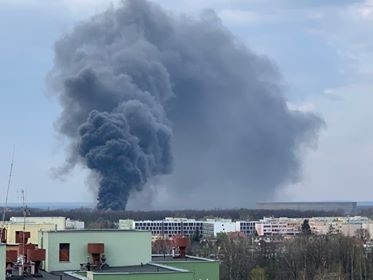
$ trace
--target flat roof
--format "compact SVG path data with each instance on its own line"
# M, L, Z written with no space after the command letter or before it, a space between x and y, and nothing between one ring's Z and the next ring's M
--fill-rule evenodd
M40 279L51 280L60 280L60 276L62 276L63 280L74 280L78 279L76 278L64 273L65 272L55 272L49 273L42 270L40 270L39 274L43 277ZM12 277L7 277L6 279L19 280L27 278L34 279L38 278L39 277L23 276L17 276L18 270L14 268L13 271Z
M177 257L173 257L172 255L168 255L156 254L157 255L152 255L152 262L170 262L181 261L185 261L194 262L192 261L198 262L202 262L200 261L207 262L215 262L216 260L205 258L187 255L183 258Z
M104 270L100 270L92 271L93 273L102 274L121 274L142 273L161 273L178 272L182 272L181 270L175 269L171 267L161 265L153 264L144 264L142 265L138 265L115 267L110 267ZM60 275L65 280L73 280L86 278L79 273L83 272L83 273L87 271L63 271L49 272L41 271L40 273L44 279L49 280L60 280ZM17 275L15 271L13 275Z
M168 269L164 267L148 264L145 264L141 265L124 266L120 267L110 267L106 269L102 270L94 271L92 272L99 273L108 273L119 272L119 273L123 272L127 273L142 272L155 272L153 273L160 272L169 272L173 270L169 269Z

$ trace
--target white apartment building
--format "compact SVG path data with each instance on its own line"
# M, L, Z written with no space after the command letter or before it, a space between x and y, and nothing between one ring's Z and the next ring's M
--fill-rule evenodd
M234 222L230 219L208 219L204 221L199 221L192 219L167 217L163 220L152 220L136 221L128 219L122 219L118 221L118 229L125 229L148 230L152 232L153 237L157 237L162 236L167 237L171 237L175 235L182 235L191 237L197 233L204 237L215 237L218 233L241 232L248 236L255 233L255 221L240 221Z
M151 231L153 236L158 236L171 237L175 235L180 235L187 236L191 237L197 233L202 234L202 229L203 221L197 221L193 219L179 218L174 218L168 217L163 220L158 220L150 221L152 220L138 221L134 221L134 229L139 230L146 230ZM119 226L127 223L119 221Z
M237 223L232 221L231 219L207 219L204 223L203 221L202 233L203 237L216 237L218 233L226 233L239 231L239 229L237 229Z

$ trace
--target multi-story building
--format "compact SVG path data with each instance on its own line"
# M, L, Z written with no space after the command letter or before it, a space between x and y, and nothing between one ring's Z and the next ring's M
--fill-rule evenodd
M153 236L158 236L171 237L175 235L180 235L192 237L196 234L202 234L203 226L203 221L197 221L193 219L177 218L172 218L168 217L163 220L158 220L150 221L152 220L140 221L133 221L133 228L137 230L146 230L151 231ZM119 223L119 227L120 225L129 224L127 223L123 223L120 219Z
M219 233L242 232L247 236L255 234L255 221L239 221L235 222L230 219L208 219L203 221L199 221L192 219L167 217L163 220L154 220L136 221L127 219L125 220L119 220L118 225L118 229L125 229L148 230L152 232L152 235L155 239L159 237L171 237L175 235L182 235L192 237L197 234L206 238L209 237L215 237Z
M7 243L16 243L17 236L20 232L25 231L30 233L29 243L38 244L38 231L44 231L72 229L84 229L84 222L75 220L70 220L69 218L61 217L11 217L3 226L5 230L4 233L6 234L5 239Z
M53 271L70 270L79 270L81 263L89 262L94 263L95 261L90 254L90 246L94 246L99 247L101 253L106 255L107 262L110 266L133 265L138 265L141 263L147 263L151 262L151 233L147 231L105 230L65 230L63 231L48 231L40 232L39 239L39 246L47 252L44 264L44 269L49 272Z
M185 255L181 253L181 247L184 243L179 241L179 253L175 255L151 255L151 233L147 231L123 230L66 230L62 231L45 231L39 233L39 245L45 252L45 259L42 263L44 270L38 275L48 279L73 279L80 280L84 279L97 280L109 279L126 280L151 280L155 279L170 280L191 280L195 279L214 280L219 280L219 261ZM5 248L0 246L0 262L3 268L1 275L5 275Z
M303 221L303 219L293 219L284 217L278 218L266 218L265 216L265 218L256 222L255 227L257 232L259 236L268 235L295 235L300 233L301 229L301 225Z
M232 220L230 219L208 219L203 223L202 230L202 236L207 238L208 237L216 237L218 233L227 233L234 232L238 231L236 222L232 222Z
M54 224L56 230L65 230L66 228L66 218L64 217L31 217L27 216L25 217L10 217L9 223L20 224L24 223L29 224Z
M254 221L237 221L236 224L236 230L243 233L247 236L249 236L254 235L256 230L255 227L256 222Z
M22 224L20 223L33 224L54 224L56 228L55 227L56 230L75 229L84 229L85 225L83 221L75 220L71 220L70 218L62 217L31 217L27 216L25 217L10 217L9 223Z

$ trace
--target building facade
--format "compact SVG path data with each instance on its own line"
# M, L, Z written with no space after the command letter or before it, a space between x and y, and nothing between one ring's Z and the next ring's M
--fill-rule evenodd
M238 224L230 219L208 219L203 223L202 230L202 235L204 238L215 237L220 233L227 233L239 231Z
M254 221L237 221L236 223L236 227L237 231L244 233L246 236L250 236L255 234L256 231L255 224L256 226L256 222Z
M301 225L303 221L303 219L293 219L284 217L282 218L265 218L258 221L255 225L256 231L259 236L272 235L295 235L300 233L301 229Z
M175 235L181 235L185 236L192 237L196 234L202 234L203 221L197 221L193 219L175 218L166 218L163 220L158 220L150 221L152 220L142 221L133 221L134 225L133 228L137 230L146 230L151 231L153 236L158 236L171 237ZM120 220L119 225L124 224L124 223ZM128 220L125 224L128 226Z
M46 259L44 263L44 269L49 272L54 271L79 270L82 263L92 262L92 260L87 259L89 256L88 250L89 244L102 244L107 261L110 266L127 266L144 264L151 262L151 231L103 230L78 230L66 231L48 231L40 232L39 239L39 247L46 250Z

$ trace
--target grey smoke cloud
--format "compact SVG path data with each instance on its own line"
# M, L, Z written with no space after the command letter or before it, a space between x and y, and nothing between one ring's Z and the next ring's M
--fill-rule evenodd
M206 11L197 17L176 16L168 13L158 6L147 1L129 0L117 9L112 8L82 23L56 43L54 67L49 76L63 109L57 124L59 131L71 140L70 164L83 163L98 176L98 207L106 209L125 209L130 194L141 190L153 177L159 177L171 194L214 192L214 196L224 196L224 192L238 190L242 193L251 194L250 200L262 199L280 185L300 179L300 149L315 142L318 130L322 124L321 119L313 114L288 110L283 92L281 78L275 66L266 57L255 54L238 41L224 26L213 11Z

